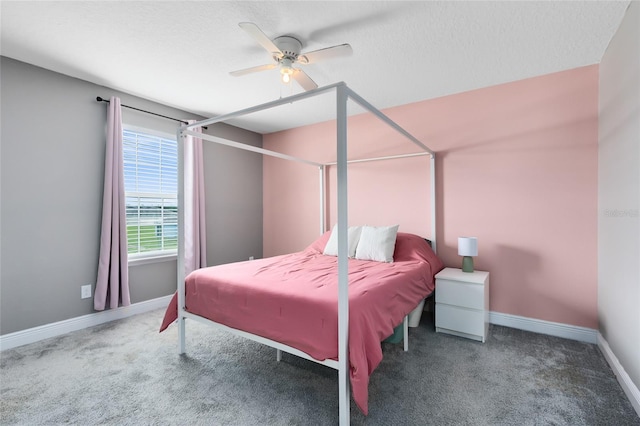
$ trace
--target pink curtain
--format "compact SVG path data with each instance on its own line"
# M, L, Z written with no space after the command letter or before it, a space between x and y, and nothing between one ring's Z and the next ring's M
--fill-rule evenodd
M205 215L204 179L203 164L203 148L202 139L188 135L184 139L184 184L185 188L184 199L184 208L185 222L184 226L185 254L185 274L206 266L206 238ZM202 132L200 127L191 129L195 132ZM195 122L190 119L189 124Z
M97 281L94 298L94 308L99 311L104 310L109 297L109 308L113 309L118 307L120 302L124 306L130 305L130 300L128 278L128 268L126 222L122 141L123 136L120 99L112 96L109 103L107 118L107 130L102 220L100 250Z

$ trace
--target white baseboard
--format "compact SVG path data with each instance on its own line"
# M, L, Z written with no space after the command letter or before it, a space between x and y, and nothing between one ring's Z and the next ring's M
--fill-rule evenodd
M597 339L598 331L594 329L542 320L495 312L491 311L489 315L489 322L493 324L554 336L593 344L597 343Z
M628 375L611 349L608 343L600 333L597 334L597 344L608 363L616 375L617 379L639 417L640 415L640 391Z
M113 321L164 307L168 305L173 295L169 295L162 297L137 303L128 306L94 313L32 328L0 336L0 351L10 349L67 333Z

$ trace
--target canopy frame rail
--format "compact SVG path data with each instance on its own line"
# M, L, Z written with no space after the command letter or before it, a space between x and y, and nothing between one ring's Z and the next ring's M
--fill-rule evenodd
M349 88L345 86L345 87L348 92L348 96L361 106L363 107L401 134L419 147L433 156L436 153L433 151L404 129L386 115L380 111L367 101Z
M219 137L189 130L184 130L183 134L189 135L213 142L223 145L238 148L244 150L258 153L287 160L294 161L311 165L322 168L323 164L303 159L289 155L246 144L239 142L233 141Z
M308 98L320 95L342 86L346 87L345 82L341 82L330 85L321 87L308 91L282 98L262 104L240 110L230 113L214 117L183 126L180 128L185 129L199 127L226 121L235 118L272 108L278 106L291 103Z
M346 160L347 164L360 163L368 162L381 161L393 159L398 159L415 157L424 156L428 156L426 155L432 156L433 154L426 152L422 152L418 153L412 153L395 155L376 157L366 158L360 159ZM338 164L337 162L324 163L325 166L334 166Z

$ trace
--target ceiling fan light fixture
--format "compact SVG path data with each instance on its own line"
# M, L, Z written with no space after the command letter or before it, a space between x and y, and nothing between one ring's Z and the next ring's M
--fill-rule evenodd
M290 82L291 77L293 74L294 70L292 66L292 62L290 59L286 58L281 60L280 65L280 70L282 82L286 84Z

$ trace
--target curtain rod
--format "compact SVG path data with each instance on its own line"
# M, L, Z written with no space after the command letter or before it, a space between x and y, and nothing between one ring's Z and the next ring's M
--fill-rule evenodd
M186 124L190 124L186 121L182 120L152 112L144 110L134 107L122 104L121 103L121 107L123 107L131 109L145 113L157 116L171 120L180 122ZM104 102L109 103L110 101L99 96L95 98L99 102ZM207 127L203 126L202 127L203 129L207 129Z

